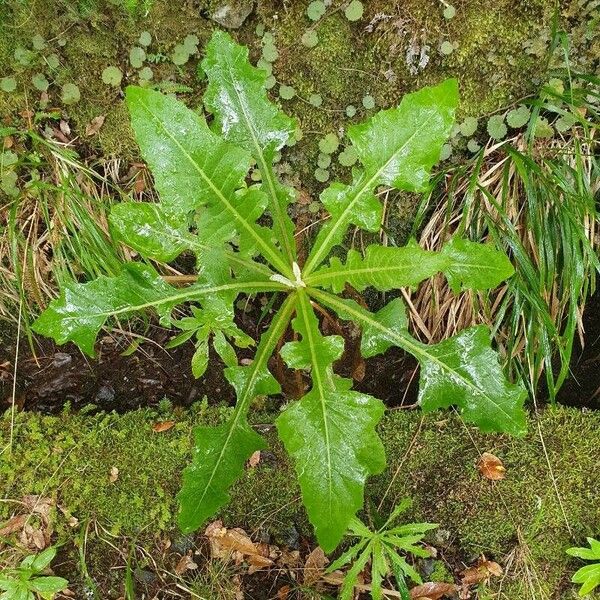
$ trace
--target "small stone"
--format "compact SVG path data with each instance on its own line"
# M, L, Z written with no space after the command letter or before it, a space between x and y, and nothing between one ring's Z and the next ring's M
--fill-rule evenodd
M239 29L254 9L254 0L230 0L218 3L211 13L211 19L227 29Z
M115 397L115 391L111 385L106 383L102 384L96 393L94 398L94 402L100 405L109 403L113 401Z

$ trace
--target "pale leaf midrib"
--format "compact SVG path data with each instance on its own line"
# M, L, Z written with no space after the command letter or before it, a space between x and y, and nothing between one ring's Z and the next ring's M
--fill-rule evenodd
M252 398L249 393L263 366L266 366L269 357L287 325L295 304L295 299L291 294L279 310L265 335L267 336L264 344L260 344L252 364L253 371L244 388L243 392L237 402L231 419L226 438L210 476L199 499L196 503L197 511L208 493L228 447L232 436L241 418L245 416L247 407Z
M490 404L494 405L499 411L505 415L510 422L515 422L512 416L501 406L496 402L484 391L476 387L467 379L446 364L424 350L418 345L409 340L386 327L374 319L346 304L340 299L333 295L319 290L311 289L310 292L315 298L320 298L324 303L335 306L342 311L350 313L359 321L365 322L395 339L399 346L405 348L415 356L419 356L437 364L438 366L463 382L463 384L471 390L474 395L486 398Z
M138 97L137 101L143 108L155 121L164 132L177 146L193 167L207 184L228 211L258 243L263 250L264 256L270 260L271 263L279 269L287 272L287 268L278 252L272 249L251 225L241 215L214 184L204 171L175 137L171 133L160 118L156 115L144 101Z

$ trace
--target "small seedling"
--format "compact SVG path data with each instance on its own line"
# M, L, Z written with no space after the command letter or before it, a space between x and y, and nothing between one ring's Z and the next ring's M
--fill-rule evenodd
M454 6L447 4L446 5L444 9L443 14L443 15L446 20L450 20L454 18L456 14L456 10Z
M440 52L444 55L451 55L454 50L454 46L451 42L446 40L447 41L442 42L441 46L440 47Z
M130 63L133 68L138 69L142 67L143 63L146 59L146 53L144 49L137 46L130 49L129 58Z
M574 547L570 548L566 551L568 555L582 559L594 562L579 569L573 576L571 580L573 583L580 584L579 596L585 596L593 591L596 587L600 586L600 541L593 538L586 538L590 548L580 547Z
M77 103L80 99L80 92L79 88L76 84L72 83L67 83L62 86L61 93L61 99L64 104L72 104Z
M16 569L3 570L0 576L0 590L4 591L0 599L5 600L34 600L38 598L45 600L51 600L59 592L65 589L68 585L68 581L60 577L42 575L56 556L56 548L50 547L39 554L27 556Z
M500 140L504 138L507 134L508 130L506 125L504 121L504 115L494 115L489 118L487 125L487 131L490 137L495 140Z
M362 100L363 107L368 110L370 110L374 108L376 103L374 97L370 95L365 95Z
M8 76L0 79L0 90L9 93L15 91L17 87L17 83L15 78Z
M339 139L337 135L333 133L329 133L323 138L319 142L319 149L321 153L326 154L333 154L337 149L339 145Z
M326 7L325 3L321 0L315 0L308 5L306 13L309 18L313 21L317 21L324 15L326 11Z
M437 524L423 523L411 523L399 526L393 526L399 515L410 507L412 501L405 499L395 508L386 522L377 531L373 531L355 516L350 522L346 536L352 538L358 538L358 541L329 566L326 572L331 573L353 562L352 566L345 575L339 598L339 600L352 600L354 593L354 589L358 582L358 577L370 561L371 567L371 596L373 600L383 600L382 584L387 577L393 574L402 600L411 600L406 581L406 577L418 584L422 583L420 575L406 560L403 555L411 554L417 557L427 558L431 556L429 551L417 545L428 531L437 528Z
M44 49L46 46L46 42L43 37L39 34L37 34L33 36L32 41L32 45L34 49L39 51Z
M287 100L291 100L296 95L296 91L294 87L287 85L281 85L279 89L279 94L282 99Z
M103 70L102 75L102 80L105 84L117 87L121 84L122 78L122 72L118 67L114 66L108 66Z
M307 31L302 35L301 40L302 44L308 48L312 48L317 45L319 40L317 32L311 29Z
M347 20L352 22L357 21L361 19L363 15L364 9L362 2L358 0L352 0L345 10L344 13Z
M43 73L38 73L32 76L32 83L34 87L38 90L43 92L47 90L50 84L49 82Z
M531 116L531 112L527 106L522 105L517 108L510 110L507 115L506 120L508 125L512 128L520 128L524 126L529 120Z
M460 128L460 132L463 136L468 137L472 136L476 132L478 125L478 120L473 117L466 117L459 127Z
M140 35L138 41L139 45L144 47L148 47L151 43L152 42L152 38L151 34L147 31L143 31Z
M322 105L323 101L321 95L317 94L312 94L309 98L309 103L312 105L316 107L320 107Z

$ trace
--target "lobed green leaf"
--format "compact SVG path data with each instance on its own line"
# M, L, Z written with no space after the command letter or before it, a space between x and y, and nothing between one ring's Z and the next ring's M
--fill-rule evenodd
M291 138L296 128L296 123L267 98L265 83L267 76L266 71L253 67L248 60L248 49L235 43L229 34L216 30L206 48L206 56L202 62L202 67L208 78L208 86L204 96L205 107L215 116L214 127L227 140L248 151L257 162L262 178L262 188L269 199L269 205L274 222L274 229L285 255L291 263L295 257L295 246L293 236L294 226L287 213L287 206L296 197L293 190L280 184L273 172L272 166L275 152L281 149Z
M311 289L310 292L315 299L332 308L342 319L350 319L363 326L367 339L361 346L364 355L371 356L392 345L400 347L409 352L419 361L421 368L419 402L425 412L454 405L459 408L464 419L474 423L484 432L498 431L520 436L526 433L526 419L523 404L527 393L522 385L508 382L502 371L497 355L491 347L489 329L483 326L470 328L451 338L435 345L424 344L412 338L405 326L406 320L401 317L402 306L398 298L391 307L373 314L352 301L339 298L327 292Z
M279 434L288 452L294 459L305 505L320 545L327 553L335 548L343 536L350 521L363 504L364 487L367 476L380 472L385 466L384 450L375 428L384 411L383 403L373 397L351 390L352 381L333 375L332 362L338 358L343 350L342 338L322 337L318 327L318 321L305 294L298 291L299 299L296 317L293 322L294 329L302 337L301 341L288 343L283 355L291 368L310 368L312 388L302 399L290 405L278 418L276 423Z
M262 336L253 362L247 367L236 366L225 368L226 377L236 390L237 402L233 415L227 422L217 427L197 427L194 434L196 444L191 465L184 470L182 487L178 495L180 505L179 524L184 532L196 530L222 506L229 501L229 487L241 476L246 462L255 451L265 447L264 439L247 424L246 415L250 404L256 396L277 393L280 387L267 368L268 361L275 347L285 331L294 308L295 296L289 296L275 316L267 331Z
M366 222L374 230L381 221L381 208L372 193L376 185L388 185L398 189L413 191L423 191L428 184L431 168L439 159L442 147L451 132L458 100L458 89L456 80L450 79L436 86L424 88L414 93L405 95L398 107L379 112L364 123L350 127L348 134L364 169L354 171L352 184L346 186L336 183L323 193L322 198L328 209L333 206L332 218L321 230L306 263L305 274L310 274L327 256L333 246L340 243L348 226L352 224L360 226Z

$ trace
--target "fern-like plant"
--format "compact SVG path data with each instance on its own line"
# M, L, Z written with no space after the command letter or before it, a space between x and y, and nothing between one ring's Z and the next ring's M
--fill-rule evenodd
M313 385L303 398L290 404L277 419L277 431L294 461L308 514L322 548L330 552L339 542L362 502L366 478L385 469L384 449L375 429L385 409L380 399L352 390L352 381L335 375L332 366L343 352L343 338L322 335L314 304L362 327L362 354L368 358L396 345L413 354L421 364L420 404L426 411L456 405L465 419L488 431L506 431L520 436L525 430L524 389L505 380L486 327L474 327L437 345L425 345L411 337L402 300L396 298L375 314L338 294L347 283L359 291L369 287L384 291L414 285L442 271L455 290L492 288L514 272L507 256L489 247L453 237L439 252L426 252L413 242L405 247L369 246L364 256L350 249L344 261L328 257L352 225L376 232L381 222L382 208L374 191L379 184L412 191L423 191L453 124L459 96L455 79L405 96L398 107L379 112L363 124L349 127L348 134L363 167L354 169L351 183L332 183L320 196L331 217L318 233L304 264L299 260L288 207L296 193L277 179L273 168L274 154L293 138L297 124L266 99L265 72L249 65L247 49L234 43L228 34L216 31L208 45L202 66L209 80L203 102L213 122L171 97L146 88L128 87L126 99L136 137L160 195L160 203L124 202L113 209L110 220L114 234L146 258L167 263L186 250L197 254L198 282L182 289L165 282L149 264L126 263L120 276L67 286L36 321L33 329L62 343L73 340L85 352L93 356L96 336L108 318L154 308L165 325L173 324L172 309L182 303L192 303L192 320L179 323L185 334L197 338L196 374L203 372L210 342L225 364L225 376L237 393L237 404L229 421L217 427L198 427L195 431L196 450L191 465L184 471L179 521L183 531L195 530L229 500L229 488L243 472L245 461L266 442L248 423L247 414L254 397L278 393L281 388L268 369L268 361L291 323L299 339L285 344L280 354L289 367L309 372ZM259 342L251 365L239 366L234 345L247 346L248 338L234 324L234 304L238 295L272 292L284 298ZM261 184L246 185L249 168L254 162L261 174ZM271 227L256 223L266 213L270 217Z
M429 551L418 545L427 532L436 528L437 524L423 523L410 523L402 525L394 525L398 518L411 504L411 500L405 499L396 506L385 523L377 531L373 531L357 518L353 517L349 524L347 536L357 540L353 545L331 564L326 571L330 573L353 562L345 576L340 593L339 600L351 600L354 596L354 589L357 584L359 575L370 561L371 567L371 596L373 600L383 600L382 583L389 574L393 573L400 596L402 600L410 600L406 577L419 584L423 583L420 575L404 558L403 554L426 558L432 555Z

